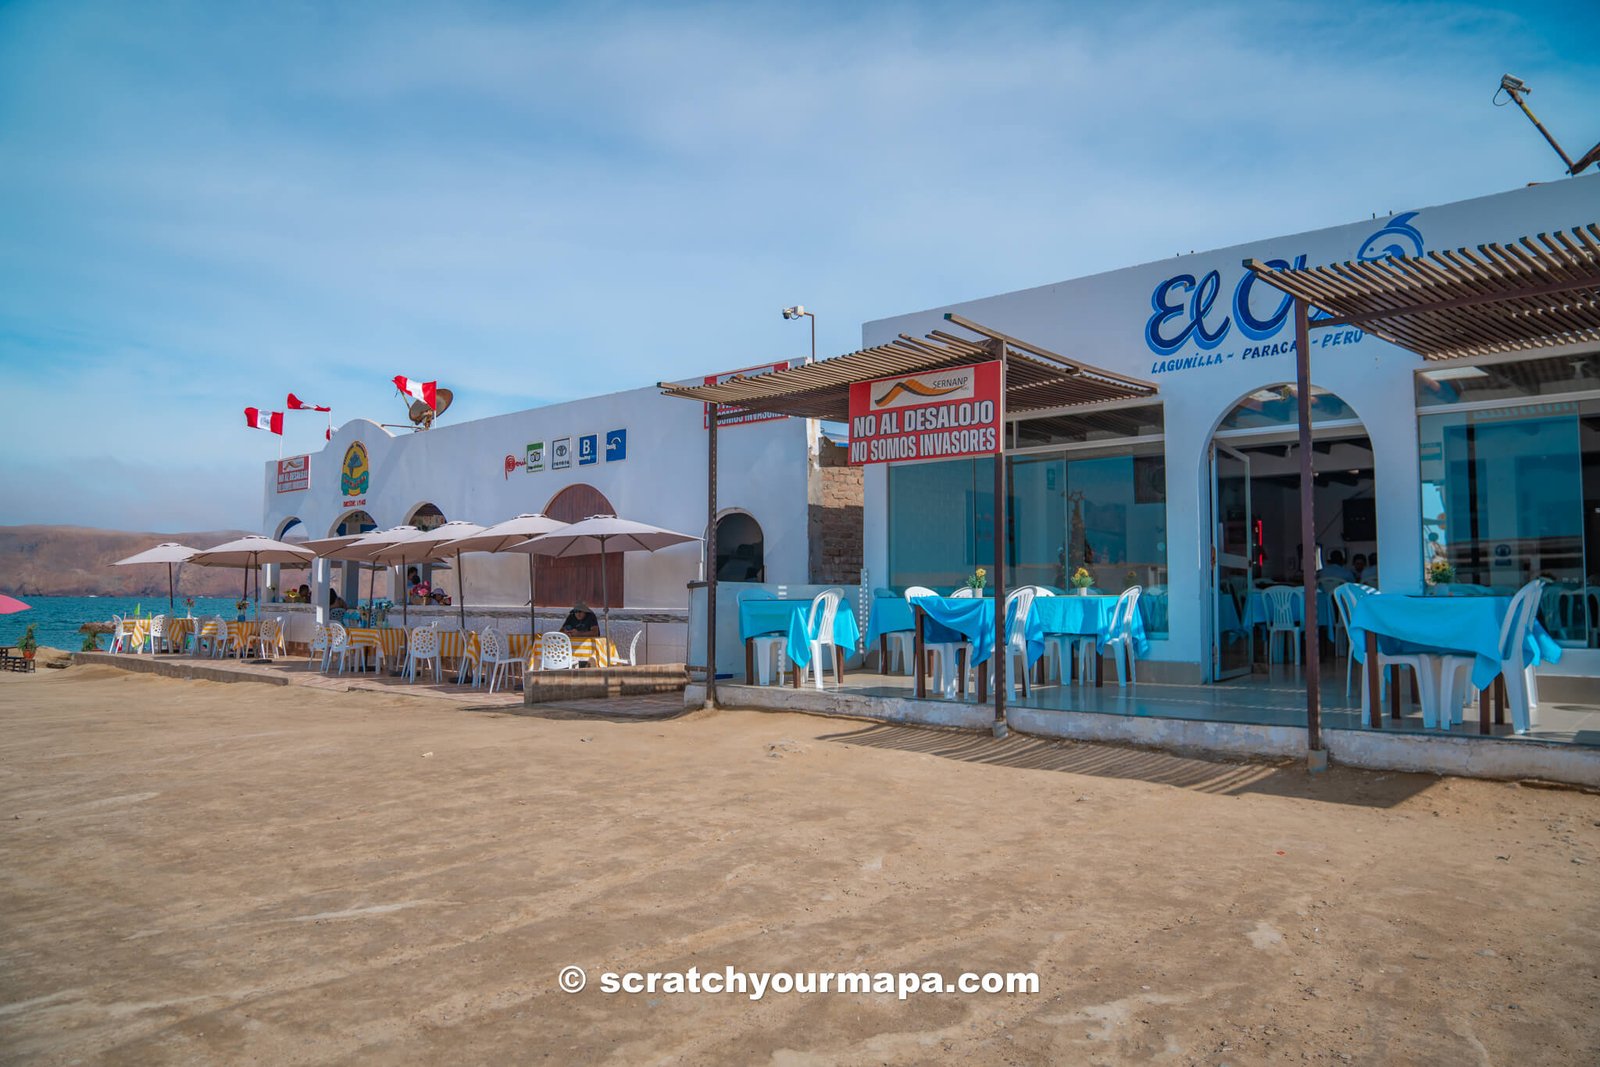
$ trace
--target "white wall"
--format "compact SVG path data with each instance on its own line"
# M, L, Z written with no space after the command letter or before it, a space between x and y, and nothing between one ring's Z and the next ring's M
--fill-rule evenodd
M1245 258L1319 264L1347 261L1394 244L1414 256L1413 231L1426 252L1505 241L1595 221L1600 200L1600 175L1566 180L1395 216L1245 244L866 323L861 336L864 346L886 343L902 332L916 337L943 327L942 314L948 310L1076 359L1156 383L1165 406L1171 626L1169 639L1154 642L1153 658L1199 664L1208 658L1207 612L1199 611L1208 577L1208 444L1217 423L1246 393L1295 378L1292 320L1286 318L1270 336L1259 340L1244 335L1233 305ZM1413 373L1421 358L1370 335L1348 344L1349 331L1329 330L1311 332L1312 382L1343 397L1363 421L1374 448L1381 576L1385 590L1421 590L1421 522ZM1217 296L1200 321L1217 339L1210 349L1201 349L1194 335L1170 354L1159 354L1147 339L1157 287L1182 274L1195 281L1169 289L1168 304L1184 303L1181 312L1155 328L1173 338L1190 319L1194 306L1184 302L1212 271L1218 272ZM876 467L866 475L866 560L875 584L887 573L886 475ZM1258 284L1246 300L1254 318L1265 321L1278 304L1276 292ZM1276 342L1282 351L1259 354Z
M606 495L620 516L698 536L705 534L707 442L701 405L662 396L650 387L396 436L365 419L345 423L321 452L310 455L310 489L281 494L276 491L276 463L266 464L263 529L271 534L290 516L301 519L310 538L327 537L355 500L383 528L405 523L420 504L431 501L446 517L490 525L524 512L540 512L563 487L586 482ZM809 429L805 420L789 419L721 428L719 506L749 511L763 527L768 581L804 582L807 576L807 485ZM626 556L626 596L629 609L687 612L687 583L700 575L700 545L692 544ZM527 570L525 557L476 554L464 558L468 606L520 605L526 602ZM368 493L346 498L340 491L341 467L347 448L358 439L367 447L372 474ZM528 442L546 443L544 471L505 470L506 456L522 461ZM570 469L551 470L550 442L571 436L574 455ZM614 463L605 459L605 436L615 429L627 430L627 458ZM579 436L599 435L599 461L579 466L576 454ZM440 578L447 589L455 590L456 576L446 572Z

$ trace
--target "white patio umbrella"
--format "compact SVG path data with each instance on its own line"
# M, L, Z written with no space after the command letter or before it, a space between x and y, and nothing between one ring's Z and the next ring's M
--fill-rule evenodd
M375 575L383 566L372 561L376 552L420 535L422 531L411 525L402 525L383 530L373 530L363 534L338 536L306 542L307 547L312 547L320 558L369 566L372 570L369 583L369 603L375 599Z
M448 546L459 552L480 552L497 553L511 551L516 546L536 537L566 528L570 524L539 514L523 514L484 529L479 533L464 537ZM528 562L530 633L537 633L535 597L534 553L526 551Z
M701 541L698 537L608 515L596 515L572 524L561 530L535 538L509 549L554 557L562 557L601 554L602 599L605 622L604 634L609 642L609 602L606 567L606 552L652 551L678 544Z
M464 630L465 582L460 560L461 549L453 547L448 543L483 532L484 526L459 520L452 520L374 553L371 558L379 562L404 566L411 564L431 562L455 556L459 591L458 602L461 626ZM407 612L403 607L403 622L407 621Z
M175 543L162 543L152 548L113 563L112 566L127 566L166 563L169 575L169 612L175 613L175 602L174 565L189 561L199 550Z
M241 567L245 577L244 598L248 597L248 580L251 570L258 570L262 564L308 564L314 558L312 552L307 548L259 535L246 536L196 553L188 561L198 566L219 567ZM259 616L259 576L256 586L256 608Z

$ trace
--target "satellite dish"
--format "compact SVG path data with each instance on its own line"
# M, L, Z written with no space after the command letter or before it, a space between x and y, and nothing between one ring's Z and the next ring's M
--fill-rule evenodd
M437 409L431 409L421 401L412 401L409 410L409 418L413 425L420 429L429 429L434 420L448 409L453 399L453 391L444 387L438 387L436 391Z

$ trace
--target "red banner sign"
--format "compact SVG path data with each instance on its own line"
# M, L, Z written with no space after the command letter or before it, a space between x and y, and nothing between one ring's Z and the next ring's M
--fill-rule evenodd
M753 411L725 405L721 410L718 424L720 429L735 425L781 419L788 417L777 413ZM734 377L753 377L790 369L790 362L784 361L705 376L704 385L720 384ZM703 424L708 429L710 424L710 404L704 405Z
M309 486L309 454L281 459L277 462L277 491L279 494L306 490Z
M980 364L856 383L851 385L849 463L853 465L996 454L1000 449L1000 369L997 360Z

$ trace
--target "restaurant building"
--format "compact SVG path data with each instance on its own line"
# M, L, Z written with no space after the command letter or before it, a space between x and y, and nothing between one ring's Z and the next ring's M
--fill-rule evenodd
M288 540L317 539L405 525L429 526L456 519L488 525L525 513L541 513L569 522L606 512L703 538L708 518L700 486L707 457L703 411L643 388L460 423L437 422L431 429L396 432L363 418L337 427L323 450L266 464L263 529ZM718 528L717 573L725 581L794 583L856 580L860 555L860 472L829 462L833 452L814 420L760 416L724 429L728 450ZM692 543L654 552L609 555L605 587L617 631L646 628L643 650L651 663L683 661L689 584L704 576L700 545ZM467 618L527 630L528 556L478 554L463 556L461 568L423 567L424 576L460 602L464 577ZM536 585L542 620L553 626L579 598L598 609L603 603L599 556L539 560ZM366 599L373 574L354 565L318 560L310 577L291 571L266 579L278 597L303 580L313 586L314 604L325 605L330 587L349 605ZM297 641L308 631L313 613L285 605ZM409 608L418 619L457 608Z
M1352 326L1310 333L1317 545L1300 543L1294 330L1289 296L1260 282L1243 264L1251 258L1281 268L1404 257L1566 231L1600 220L1600 176L1575 178L1171 259L869 322L862 327L864 347L929 334L951 313L1155 387L1151 397L1027 413L1005 426L1005 458L1011 473L1006 529L1007 583L1062 587L1080 566L1108 593L1139 585L1150 648L1139 677L1158 682L1204 685L1260 673L1261 651L1237 620L1248 590L1268 581L1295 585L1320 551L1323 574L1364 579L1385 591L1423 593L1427 565L1446 560L1461 591L1490 589L1508 595L1535 577L1547 578L1540 618L1564 651L1560 664L1540 667L1548 695L1600 702L1600 352L1594 344L1520 351L1435 365ZM864 564L872 586L954 588L995 557L992 458L868 465L865 469Z

